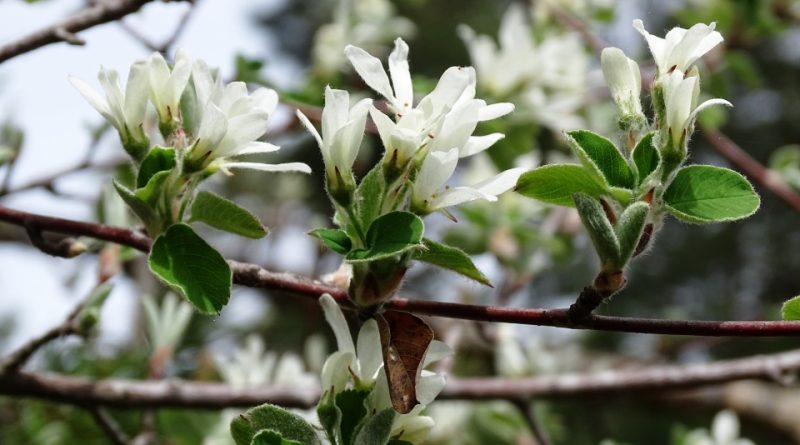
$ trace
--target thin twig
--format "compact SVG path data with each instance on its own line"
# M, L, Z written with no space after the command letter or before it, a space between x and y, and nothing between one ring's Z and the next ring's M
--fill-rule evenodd
M98 425L114 445L131 445L130 439L128 437L113 418L103 407L97 406L92 406L87 409L92 415Z
M671 320L591 315L577 323L569 317L567 309L512 308L393 298L384 307L433 316L481 321L500 322L604 331L697 336L736 336L753 337L800 336L800 321L717 321ZM21 226L32 223L41 229L66 234L87 236L132 247L144 252L149 252L152 240L142 233L129 229L28 213L0 206L0 220ZM269 271L257 265L229 260L235 283L246 286L283 291L299 295L316 298L325 293L330 294L345 306L347 303L347 290L297 275Z
M61 22L54 24L15 41L6 44L0 47L0 63L17 56L47 45L77 38L76 33L97 25L117 20L140 9L145 4L153 0L109 0L94 5L83 10L72 17ZM76 36L69 38L67 36Z
M538 419L534 410L533 404L528 399L512 399L511 401L518 409L526 421L536 442L537 445L551 445L552 443Z
M774 381L775 375L788 375L800 371L800 349L788 352L708 363L677 366L662 366L630 370L610 370L588 373L563 374L520 379L489 378L449 379L438 399L481 400L513 400L523 398L551 398L581 396L591 394L622 394L672 390L706 386L747 379ZM268 402L286 407L307 408L314 406L319 396L318 388L291 386L261 386L242 389L219 383L203 383L178 380L144 381L116 379L96 380L89 378L46 373L19 372L15 374L0 376L0 395L37 398L83 406L99 405L118 408L171 408L217 409L232 407L249 407Z

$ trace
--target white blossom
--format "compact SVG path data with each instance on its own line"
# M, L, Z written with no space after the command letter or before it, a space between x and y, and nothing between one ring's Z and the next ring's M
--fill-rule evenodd
M748 439L739 437L740 433L739 429L740 427L738 418L734 412L729 410L722 410L714 418L711 429L711 433L703 429L694 430L689 433L684 441L684 445L755 445L754 442Z
M715 22L708 25L700 23L695 25L688 29L677 27L670 30L663 39L647 32L641 20L636 19L632 24L646 39L658 69L659 77L675 70L687 73L697 60L723 41L721 34L715 30Z
M180 99L191 75L193 63L191 58L185 50L181 49L176 52L175 63L171 69L162 55L156 51L146 61L150 99L155 107L162 125L168 127L180 120Z
M718 98L707 100L698 105L699 91L699 78L695 70L686 78L681 71L674 71L662 77L663 98L666 112L665 121L673 147L680 147L693 130L695 121L699 112L712 105L720 105L733 106L726 100Z
M428 154L424 161L412 188L411 206L414 211L425 214L448 207L480 199L491 201L496 201L498 195L514 187L518 179L527 169L523 168L513 168L500 173L492 178L472 186L444 187L455 171L458 160L459 151L456 147L448 151L435 151Z
M147 148L149 141L143 129L143 124L145 117L149 84L145 62L136 62L131 66L124 93L119 84L119 77L117 71L101 67L98 77L105 96L98 93L83 80L70 76L69 79L72 84L83 96L118 132L123 145L129 151L136 150L135 146Z
M601 56L601 62L602 70L612 96L623 116L631 116L637 119L644 120L640 98L641 92L641 76L638 64L626 56L622 50L612 47L603 49Z
M351 106L348 91L325 88L325 105L323 109L321 122L322 136L306 116L298 109L297 114L300 121L316 139L322 154L328 180L335 184L342 180L348 182L350 187L354 187L354 181L352 177L352 166L358 153L363 137L367 115L373 102L369 99L362 99Z
M260 88L249 94L245 82L233 82L224 86L219 78L214 79L204 62L197 62L191 72L198 105L195 118L199 123L194 141L189 147L184 159L184 165L191 171L199 171L207 169L211 171L221 170L225 172L238 168L265 171L297 171L310 174L310 169L306 164L298 163L272 164L238 161L232 158L244 155L275 152L280 147L258 140L266 133L269 118L277 107L278 97L276 91L266 88Z

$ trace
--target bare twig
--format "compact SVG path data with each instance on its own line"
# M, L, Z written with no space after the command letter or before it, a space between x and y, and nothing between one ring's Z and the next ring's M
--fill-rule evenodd
M130 439L127 436L110 414L102 407L98 406L92 406L87 409L92 415L98 425L114 445L131 445Z
M492 399L515 400L522 398L552 398L596 394L630 393L645 390L662 391L706 386L746 379L757 379L772 381L774 375L796 373L800 368L800 349L783 353L707 363L678 366L663 366L631 370L609 370L599 372L545 376L521 379L483 378L460 379L450 378L438 399L487 400ZM19 372L0 376L0 395L37 398L83 406L103 406L121 408L175 407L180 408L213 409L232 407L249 407L268 402L287 407L306 408L313 407L319 396L318 388L291 386L263 386L241 389L218 383L201 383L177 380L141 381L117 379L99 380L46 373Z
M518 409L524 418L525 418L537 445L551 445L552 443L538 419L534 410L534 407L531 401L524 399L515 399L511 401Z
M511 308L395 298L386 303L384 307L433 316L482 321L511 323L606 331L678 335L767 337L774 336L800 336L800 321L707 321L654 319L590 315L577 323L570 318L566 309ZM33 224L41 229L66 234L87 236L132 247L144 252L149 252L152 240L140 232L124 228L39 215L15 210L0 205L0 220L22 226ZM268 271L257 265L229 260L235 283L251 287L278 290L309 297L317 298L324 293L329 293L343 304L347 304L347 290L332 286L304 277L291 274Z
M74 34L97 25L114 21L137 11L145 4L153 0L108 0L87 8L70 18L40 30L20 39L6 44L0 47L0 63L17 56L47 45L63 41L74 43L81 39Z

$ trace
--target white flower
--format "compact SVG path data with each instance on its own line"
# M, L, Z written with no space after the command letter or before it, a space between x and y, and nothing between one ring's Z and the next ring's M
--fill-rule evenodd
M357 345L354 344L349 327L339 306L329 294L324 294L320 299L326 319L334 332L336 338L338 350L328 357L323 367L321 378L323 391L341 392L345 388L350 376L356 378L359 385L367 386L375 382L379 369L383 366L382 350L377 322L373 319L368 320L362 325L357 338Z
M152 343L153 350L159 353L163 348L172 352L179 344L193 315L193 310L190 304L173 294L164 295L161 306L157 305L152 297L145 297L142 302L145 314L148 335Z
M697 60L723 41L721 34L715 30L715 22L708 25L700 23L695 25L688 29L677 27L672 29L662 38L652 35L644 29L643 21L636 19L632 25L645 37L658 68L659 76L664 75L676 70L687 73Z
M267 88L259 88L250 95L244 82L233 82L224 87L219 78L214 79L204 62L197 62L192 71L192 76L198 107L194 114L199 123L195 140L188 149L184 159L184 164L189 171L220 170L227 172L231 169L240 168L265 171L297 171L310 174L310 168L302 163L268 164L256 162L246 162L231 160L236 157L251 154L276 152L280 147L258 140L266 133L269 118L277 107L278 97L276 92Z
M411 206L414 211L421 214L427 214L440 209L479 199L490 201L496 201L498 195L514 187L520 175L525 172L526 168L515 168L504 171L490 179L470 187L462 186L442 189L455 171L458 160L459 152L456 147L448 151L435 151L428 154L424 161L412 188Z
M352 174L352 166L358 153L363 137L367 115L372 103L371 99L363 99L351 106L348 91L325 88L325 105L323 109L321 121L322 134L321 136L314 126L301 111L297 109L297 117L315 138L321 151L329 184L336 186L343 179L351 189L355 186Z
M644 119L640 100L641 90L641 76L638 64L626 56L622 50L613 47L602 50L601 61L602 70L612 96L618 107L621 115Z
M106 97L99 94L85 82L70 75L69 79L72 84L84 97L119 133L123 146L135 157L143 155L149 145L149 141L143 130L148 94L148 78L145 62L136 62L131 66L124 93L120 87L117 73L114 69L108 70L101 67L98 77Z
M192 61L190 56L183 48L177 52L174 65L171 70L162 54L155 52L149 57L146 63L149 82L149 89L150 98L157 111L161 125L165 129L170 127L180 120L180 98L192 73Z
M712 423L711 434L707 431L703 429L694 430L689 433L684 441L686 445L755 445L754 442L748 439L739 437L739 422L738 418L734 412L729 410L723 410L716 415Z
M699 112L712 105L720 105L733 106L726 100L717 98L708 100L699 105L697 103L699 95L699 80L695 69L687 78L681 71L674 71L662 77L661 82L666 113L665 119L667 130L671 139L672 147L679 148L693 130L695 120Z

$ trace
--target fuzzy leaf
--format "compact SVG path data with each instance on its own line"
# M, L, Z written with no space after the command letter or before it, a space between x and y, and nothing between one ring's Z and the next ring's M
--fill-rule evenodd
M268 231L253 214L233 202L211 192L207 191L201 191L196 195L191 208L191 221L199 221L221 230L254 239L260 239L267 235Z
M341 255L345 255L352 249L352 242L351 240L345 231L338 229L332 229L322 228L313 230L308 234L315 237L322 241L324 245L333 251Z
M556 164L540 167L525 173L519 178L515 190L524 196L553 204L570 207L575 207L572 195L579 192L594 197L600 197L608 192L607 187L599 181L582 166L573 164Z
M620 245L613 227L609 221L607 216L602 206L598 200L582 193L576 193L573 197L580 217L592 241L604 267L620 267Z
M370 227L371 225L381 213L381 201L384 191L384 182L382 164L379 163L368 172L362 179L356 190L355 195L358 216L363 227Z
M425 225L418 216L408 212L396 211L381 216L372 223L366 235L367 248L352 251L346 255L346 260L350 262L360 262L373 261L404 253L409 250L420 247Z
M301 417L275 405L265 404L249 410L232 421L231 426L231 434L237 445L250 445L257 434L264 430L271 430L281 435L282 439L297 442L304 445L321 445L316 433L314 427Z
M148 153L140 165L137 177L137 188L144 187L156 173L169 170L176 166L175 150L168 147L154 146Z
M752 215L760 207L760 199L753 189L752 185L740 174L730 169L706 165L692 165L679 170L670 184L664 194L664 201L668 212L677 218L687 222L700 224L705 223L735 221Z
M654 132L650 132L639 141L634 150L632 156L638 172L639 183L641 183L652 173L656 170L660 161L660 156L657 150L653 145L653 138L656 133Z
M258 432L254 437L250 445L304 445L299 442L292 440L288 440L283 438L281 434L271 429L265 429Z
M389 442L392 425L396 414L392 408L387 408L368 418L358 432L353 443L355 445L385 445Z
M491 286L491 282L474 264L469 256L463 251L455 247L438 243L426 238L422 240L424 248L414 251L413 259L435 265L453 271L487 286Z
M216 315L229 300L232 283L231 269L221 254L203 240L187 224L174 224L155 240L148 261L151 271L166 284L180 292L201 312Z
M634 175L624 157L611 141L590 131L580 130L567 133L570 144L576 155L588 170L596 170L611 186L631 189L635 185Z
M617 224L615 230L619 244L620 251L619 262L621 266L625 265L631 257L639 242L647 217L649 210L649 205L644 202L637 202L628 207L621 215Z

